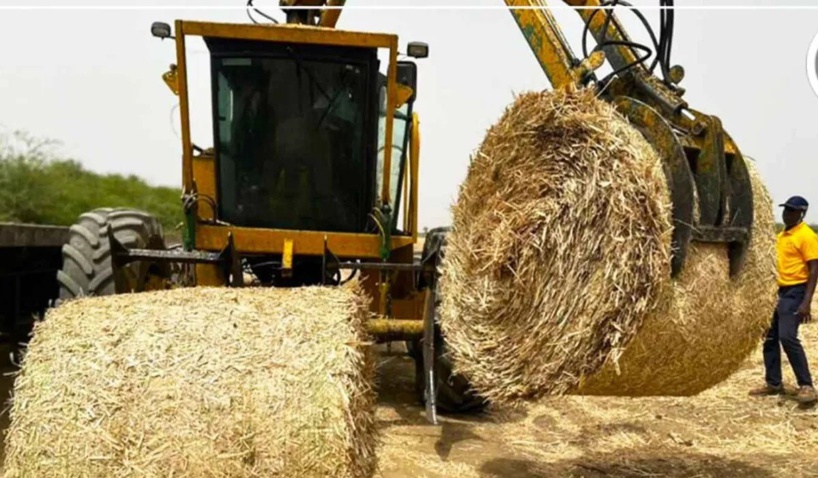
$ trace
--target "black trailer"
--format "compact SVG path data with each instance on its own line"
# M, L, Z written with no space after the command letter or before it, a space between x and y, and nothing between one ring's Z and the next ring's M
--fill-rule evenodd
M62 267L62 257L61 250L68 238L69 227L6 223L0 223L0 341L16 343L25 342L35 319L42 316L46 310L58 296L57 272Z

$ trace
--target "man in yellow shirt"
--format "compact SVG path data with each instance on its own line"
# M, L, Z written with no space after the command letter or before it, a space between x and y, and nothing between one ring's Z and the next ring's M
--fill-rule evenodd
M778 302L763 347L766 374L764 386L751 391L751 395L764 395L779 394L784 391L781 372L781 346L784 349L799 386L796 399L803 403L815 402L818 398L814 389L806 355L798 337L799 324L811 321L811 302L818 278L818 236L803 220L808 207L807 201L803 197L793 196L784 205L783 218L785 229L777 235Z

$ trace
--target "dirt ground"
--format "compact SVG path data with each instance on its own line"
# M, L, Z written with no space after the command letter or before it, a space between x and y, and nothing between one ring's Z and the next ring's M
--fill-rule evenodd
M380 400L377 412L381 440L378 477L588 477L723 477L730 476L753 477L818 477L818 408L801 406L790 399L781 397L753 398L747 396L747 389L757 385L763 376L760 348L736 375L720 386L695 397L683 398L646 398L556 397L521 410L492 410L480 417L442 417L438 426L428 425L412 394L414 367L406 356L382 356L378 383ZM802 337L810 358L818 365L818 323L804 326ZM0 392L6 398L12 385L12 377L2 375ZM790 385L794 384L788 363L784 360L785 374ZM9 372L8 355L3 349L3 370ZM0 422L4 430L9 419L5 409Z
M381 432L380 477L588 477L774 477L778 476L803 477L818 476L818 409L801 405L788 397L753 398L746 395L749 389L760 384L764 376L760 347L741 370L725 383L698 396L683 398L554 397L544 402L514 411L493 410L480 417L443 417L439 426L427 425L421 408L412 401L412 366L408 359L387 356L383 359L380 377L380 405L377 411ZM813 362L818 363L818 322L802 327L802 339ZM796 384L784 358L785 376L789 387Z

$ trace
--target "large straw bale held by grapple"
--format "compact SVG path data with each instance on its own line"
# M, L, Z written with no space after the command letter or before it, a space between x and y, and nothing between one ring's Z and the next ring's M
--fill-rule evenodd
M5 477L69 476L98 477L137 476L251 477L262 476L371 476L375 465L374 393L372 389L374 362L364 329L365 304L354 289L309 287L300 289L241 289L197 288L83 299L69 302L49 312L44 322L38 325L16 382L6 449Z
M457 368L483 396L496 403L574 389L580 376L597 370L629 337L647 312L653 309L669 275L671 221L669 195L659 159L648 143L607 104L585 91L529 93L519 96L490 130L472 161L453 210L453 229L448 238L441 276L441 325Z
M738 276L730 279L726 245L692 243L685 266L678 278L672 282L671 297L664 308L648 315L617 363L611 360L598 372L585 379L575 393L586 395L614 395L637 396L660 395L692 395L710 388L726 379L739 369L755 348L769 323L775 304L775 224L772 212L772 200L756 169L749 163L754 200L754 225L744 267Z
M759 334L759 314L740 317L753 308L768 312L769 232L771 207L765 192L757 193L756 239L741 279L730 284L726 249L715 246L693 246L682 276L671 282L670 273L672 219L669 192L659 157L645 139L608 103L596 98L590 88L576 91L553 91L521 94L490 130L473 159L453 211L453 229L448 238L441 279L442 302L440 323L457 371L464 375L482 395L497 404L511 404L551 394L596 392L638 395L694 393L723 379L750 351ZM679 349L662 346L680 332L686 334L687 347ZM639 353L639 334L646 333Z

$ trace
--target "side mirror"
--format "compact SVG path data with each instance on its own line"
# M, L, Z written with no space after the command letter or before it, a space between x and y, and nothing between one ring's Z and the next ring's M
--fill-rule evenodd
M153 36L161 39L174 38L172 35L172 30L169 24L162 22L154 22L151 26L151 32Z
M397 83L404 85L412 89L413 93L409 99L413 101L417 96L417 67L415 63L408 61L398 61L396 69L396 77Z
M407 55L411 57L419 59L428 57L428 44L421 42L410 42L407 47Z

